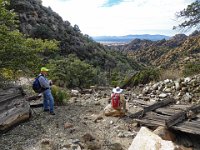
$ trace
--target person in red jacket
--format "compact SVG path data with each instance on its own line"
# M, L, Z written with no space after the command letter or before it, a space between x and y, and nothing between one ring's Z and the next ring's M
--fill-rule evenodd
M124 113L126 110L126 103L124 95L122 92L124 92L122 91L124 90L119 87L115 87L117 88L113 88L111 96L111 104L113 108L113 109L122 110Z

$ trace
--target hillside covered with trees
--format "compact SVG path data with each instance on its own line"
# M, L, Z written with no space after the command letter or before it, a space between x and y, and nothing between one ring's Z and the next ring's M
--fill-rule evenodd
M2 78L12 79L14 74L17 78L17 73L22 72L32 76L38 74L40 66L47 66L51 67L51 73L53 80L57 81L60 83L64 80L68 82L66 87L86 87L91 84L103 84L101 85L116 84L117 79L123 80L127 73L139 70L142 66L126 56L128 55L116 51L112 51L108 48L94 41L87 35L83 35L77 24L72 26L69 21L63 21L61 17L49 7L49 8L42 6L42 2L39 0L10 0L5 1L1 0L1 16L2 20L1 26L6 29L7 35L1 34L2 41L7 47L3 46L1 50L5 52L1 54L1 58L7 60L9 65L2 64L1 70L4 70L1 75ZM19 35L21 39L14 40ZM8 37L13 36L15 37Z

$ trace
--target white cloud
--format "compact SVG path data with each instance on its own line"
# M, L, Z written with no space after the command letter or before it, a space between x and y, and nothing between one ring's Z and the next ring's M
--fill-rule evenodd
M172 27L178 24L175 20L175 13L181 10L193 1L191 0L131 0L127 0L117 5L110 7L102 7L103 4L105 4L106 0L52 0L42 0L44 6L49 6L63 18L63 20L68 20L72 25L77 24L82 32L83 34L87 34L91 36L108 35L116 35L139 34L158 34L173 35L178 31L172 31Z

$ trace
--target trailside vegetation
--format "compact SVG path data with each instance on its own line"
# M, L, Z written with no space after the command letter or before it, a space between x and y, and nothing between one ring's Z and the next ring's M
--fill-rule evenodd
M191 76L197 74L199 74L200 72L200 61L196 61L198 62L192 62L194 63L188 62L190 63L185 64L183 72L184 76Z
M122 83L121 81L120 87L124 88L128 87L132 87L137 86L140 84L146 84L150 82L151 81L158 81L160 77L160 70L155 68L146 68L140 71L135 73L135 74L130 77L126 77Z
M51 88L52 94L54 98L55 104L56 105L66 105L67 101L68 99L69 101L70 96L69 91L68 91L64 88L63 88L53 85Z
M38 39L28 38L17 30L18 25L17 27L18 20L16 19L16 15L11 9L10 11L5 8L9 5L9 0L0 0L0 74L1 78L11 77L12 78L16 79L16 76L19 71L28 72L30 73L37 68L42 65L42 60L43 58L39 55L46 52L44 51L54 51L58 50L58 42L55 40L44 40Z
M61 86L61 87L70 88L78 87L81 88L88 87L93 84L95 84L95 82L97 75L97 69L96 69L91 65L85 62L86 61L81 61L76 55L72 54L71 54L66 58L56 60L52 60L50 64L51 72L51 76L54 81L55 84Z

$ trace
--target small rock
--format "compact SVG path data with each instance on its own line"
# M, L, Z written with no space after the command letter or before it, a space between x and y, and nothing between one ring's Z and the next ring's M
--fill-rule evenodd
M87 141L91 141L96 139L91 135L92 134L87 133L81 137L84 139L82 140Z
M101 147L98 143L94 142L87 142L88 149L91 150L96 150L101 149Z
M184 80L185 83L187 83L191 81L191 78L190 77L186 77Z
M97 116L94 121L96 124L97 120L102 120L103 118L102 114L101 114Z
M98 102L95 102L95 105L100 105L102 103Z
M162 93L158 96L161 98L163 98L167 97L167 94L166 93Z
M73 124L69 123L65 123L64 125L64 129L71 128L73 127Z
M114 143L110 145L109 146L109 150L123 150L123 149L120 143Z
M182 97L185 102L190 102L190 101L192 97L188 92L184 95L182 96L184 97Z
M73 144L77 144L81 141L79 139L75 139L73 140L72 141Z
M164 81L165 85L166 84L170 82L170 81L171 80L167 79L165 80Z
M76 144L72 144L71 146L72 150L81 150L81 147L80 146Z
M121 131L117 136L121 138L125 137L125 136Z

